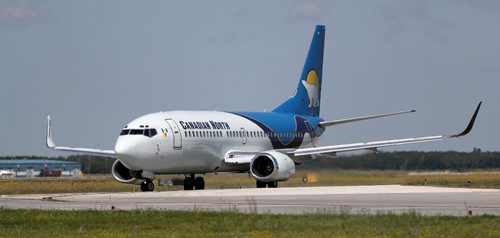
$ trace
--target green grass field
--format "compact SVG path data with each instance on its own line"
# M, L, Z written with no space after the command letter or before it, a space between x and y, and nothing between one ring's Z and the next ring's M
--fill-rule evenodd
M279 187L316 186L321 186L370 185L393 184L410 185L422 185L456 187L495 188L500 189L500 172L485 172L463 173L456 174L452 173L420 173L400 171L362 171L340 170L325 170L316 172L308 171L297 171L296 175L286 182L280 182ZM85 177L72 179L66 178L58 178L44 179L40 178L24 180L25 179L4 180L0 180L0 195L13 194L67 193L90 192L124 192L139 191L138 186L123 184L116 181L109 176L101 176L99 177ZM207 189L237 188L251 188L255 187L255 180L250 178L247 174L207 174L205 177ZM161 187L160 190L177 190L182 189L182 187ZM173 178L176 176L160 176L163 178Z
M335 214L276 215L266 214L242 214L237 211L215 212L194 211L190 212L170 211L97 211L93 210L75 211L11 210L0 207L0 237L163 237L382 237L500 237L500 217L488 216L455 217L445 216L423 216L413 213L399 215L391 214L363 215ZM367 171L330 170L317 172L307 171L298 171L295 177L286 182L280 183L280 187L302 186L400 184L407 185L422 185L464 187L500 188L500 172L481 172L460 174L446 173L412 173L397 171ZM74 192L114 192L138 190L137 186L118 183L109 177L84 177L76 179L65 178L17 180L0 180L0 195L7 194L63 193ZM221 174L219 175L205 175L207 189L251 187L255 186L255 181L246 174ZM161 190L178 190L182 187L162 187Z
M235 212L204 212L200 211L188 212L164 211L56 211L0 209L0 237L256 237L260 238L265 237L500 237L500 217L488 216L458 217L441 216L427 217L412 213L400 215L386 214L373 215L321 214L289 215L273 215L243 214Z

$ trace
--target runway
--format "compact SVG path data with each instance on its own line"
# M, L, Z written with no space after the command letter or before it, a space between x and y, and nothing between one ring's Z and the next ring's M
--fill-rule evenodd
M270 188L264 189L237 189L153 192L143 193L100 193L21 195L1 195L0 200L0 206L6 208L31 209L79 210L84 209L109 210L113 208L119 210L145 209L166 210L196 210L249 212L283 214L324 213L352 213L356 214L397 213L413 211L425 215L449 215L458 216L475 215L489 214L494 215L500 215L500 189L447 188L419 186L379 185L375 186L341 186Z

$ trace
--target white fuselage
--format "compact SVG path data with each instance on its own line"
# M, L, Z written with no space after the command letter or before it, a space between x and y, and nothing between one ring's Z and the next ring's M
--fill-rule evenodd
M254 152L260 152L274 149L270 139L260 127L250 120L232 113L212 111L171 111L154 113L142 116L129 123L123 130L138 130L153 129L157 131L156 135L150 137L135 131L128 134L119 136L116 143L115 150L118 159L131 170L144 170L159 174L203 173L237 171L248 171L248 164L244 165L225 163L224 159L227 153L232 150ZM300 147L310 147L315 141L306 133ZM281 133L291 133L283 130Z

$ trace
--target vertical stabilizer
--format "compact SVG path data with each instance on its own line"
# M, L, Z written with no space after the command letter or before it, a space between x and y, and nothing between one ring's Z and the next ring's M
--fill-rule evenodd
M317 25L315 29L314 33L307 57L297 88L295 95L273 110L275 112L282 112L291 113L314 116L319 116L321 99L322 77L323 59L325 32L325 26L321 25Z

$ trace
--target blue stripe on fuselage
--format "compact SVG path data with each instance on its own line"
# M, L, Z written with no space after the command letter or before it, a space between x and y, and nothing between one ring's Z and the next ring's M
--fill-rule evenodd
M303 136L300 136L293 132L299 132L303 135L307 132L311 138L320 136L323 130L318 130L317 126L321 118L309 116L300 115L289 113L267 112L230 112L243 117L253 122L270 135L271 142L274 149L291 148L297 148L303 143Z

